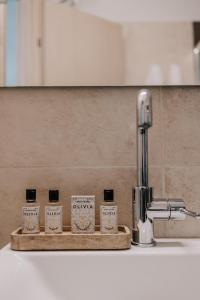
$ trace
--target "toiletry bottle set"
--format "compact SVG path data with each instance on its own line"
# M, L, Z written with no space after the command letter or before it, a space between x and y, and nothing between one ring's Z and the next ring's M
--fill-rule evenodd
M71 197L71 229L72 233L76 234L83 233L95 233L95 196L88 196L76 195ZM114 190L104 190L104 200L100 207L100 232L104 234L114 234L118 233L118 211L117 206L114 201ZM45 206L45 233L63 233L63 207L59 203L59 190L49 190L49 197L48 202ZM23 217L22 232L25 233L40 233L40 207L36 200L36 189L26 189L26 203L22 209L22 219Z

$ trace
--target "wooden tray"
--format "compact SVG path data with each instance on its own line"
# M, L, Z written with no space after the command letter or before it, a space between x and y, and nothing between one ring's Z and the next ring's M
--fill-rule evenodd
M64 227L63 233L59 234L44 234L44 227L41 227L41 232L38 234L23 234L20 227L11 234L11 249L20 251L37 250L116 250L129 249L131 246L131 236L129 228L125 226L119 226L119 230L118 234L101 234L97 226L94 234L72 234L69 227Z

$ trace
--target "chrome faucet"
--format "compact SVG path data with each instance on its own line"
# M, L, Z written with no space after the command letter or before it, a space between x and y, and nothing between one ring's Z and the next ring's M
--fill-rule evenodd
M143 89L138 93L137 104L137 145L137 185L133 191L133 220L132 243L139 246L144 247L154 246L155 244L153 229L153 220L184 220L187 214L188 215L200 220L200 214L187 210L182 199L153 199L153 188L149 186L148 179L148 130L152 125L153 118L152 109L152 98L149 90Z

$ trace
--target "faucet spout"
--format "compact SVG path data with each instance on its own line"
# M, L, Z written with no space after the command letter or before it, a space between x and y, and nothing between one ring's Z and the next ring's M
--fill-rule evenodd
M152 126L152 99L150 91L146 89L142 89L138 94L137 103L137 127L144 129L147 129Z

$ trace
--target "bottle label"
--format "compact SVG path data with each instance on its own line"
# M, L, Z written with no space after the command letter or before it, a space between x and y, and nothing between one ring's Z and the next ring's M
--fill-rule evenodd
M50 205L45 207L45 232L48 233L60 233L63 231L62 216L62 206L50 206Z
M114 233L118 233L118 207L116 206L106 206L102 205L100 208L100 229L102 233L109 233L113 234Z
M75 233L94 233L95 231L95 196L72 196L71 205L71 222L72 232Z
M40 208L39 206L35 206L33 207L24 207L22 208L23 226L23 233L37 233L40 231L39 222L39 214Z

